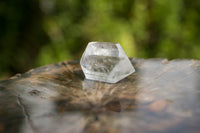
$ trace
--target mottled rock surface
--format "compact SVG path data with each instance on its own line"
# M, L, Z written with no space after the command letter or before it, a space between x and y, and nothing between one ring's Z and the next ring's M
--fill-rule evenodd
M200 133L200 61L194 60L176 60L168 61L165 59L137 59L130 59L136 70L136 72L115 84L92 81L84 79L84 75L81 69L78 61L67 61L38 68L29 71L23 74L19 74L7 80L0 81L0 133L84 133L130 133L134 132L141 133L170 133L174 132L189 133Z

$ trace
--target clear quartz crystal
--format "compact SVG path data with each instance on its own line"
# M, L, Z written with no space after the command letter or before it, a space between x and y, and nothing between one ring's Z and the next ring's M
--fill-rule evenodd
M81 61L80 60L81 67L87 79L101 81L111 83L115 83L136 71L129 60L129 59L121 47L119 43L98 42L90 42L87 46L85 51L82 56Z

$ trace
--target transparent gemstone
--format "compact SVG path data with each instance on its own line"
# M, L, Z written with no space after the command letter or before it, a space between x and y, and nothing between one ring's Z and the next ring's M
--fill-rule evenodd
M111 83L115 83L133 73L135 70L119 43L98 42L97 42L90 42L87 46L85 51L82 56L81 61L80 60L81 67L87 79L101 81Z

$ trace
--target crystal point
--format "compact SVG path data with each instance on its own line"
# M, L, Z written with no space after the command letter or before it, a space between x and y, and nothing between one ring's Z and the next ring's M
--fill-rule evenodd
M82 69L86 78L87 79L101 81L111 83L115 83L133 73L135 70L126 54L125 53L119 43L98 42L90 42L87 46L84 53L83 54L80 62L81 66Z

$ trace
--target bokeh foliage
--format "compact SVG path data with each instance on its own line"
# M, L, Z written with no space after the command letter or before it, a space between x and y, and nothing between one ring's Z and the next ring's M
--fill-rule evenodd
M200 0L189 1L191 0L124 0L120 1L114 0L0 0L0 7L0 77L7 75L26 71L31 68L68 59L80 58L81 55L85 47L89 41L98 41L119 42L130 57L151 58L156 57L173 59L174 58L189 58L200 59L200 30L199 26L200 22Z

